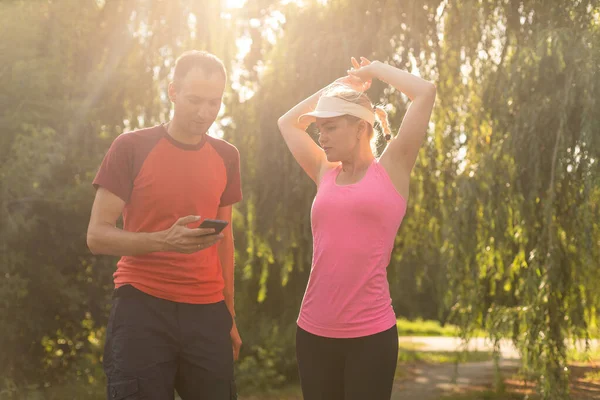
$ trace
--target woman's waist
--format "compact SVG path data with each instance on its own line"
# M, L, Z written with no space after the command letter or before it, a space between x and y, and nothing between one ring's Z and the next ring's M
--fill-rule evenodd
M299 321L303 321L305 326L311 326L317 329L324 329L338 331L351 331L357 329L363 329L366 327L384 325L395 320L395 314L393 310L390 296L373 298L369 297L354 299L357 301L351 301L344 303L332 301L322 301L310 296L305 296L301 309L299 317Z
M331 235L315 234L313 244L313 260L318 258L328 262L342 261L348 263L358 263L373 262L373 260L385 259L389 258L393 249L394 239L389 240L376 238L368 239L368 235L357 237L341 239L335 235Z

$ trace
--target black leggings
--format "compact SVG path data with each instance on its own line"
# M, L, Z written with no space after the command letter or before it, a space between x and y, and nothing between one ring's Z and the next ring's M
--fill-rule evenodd
M396 325L386 331L366 337L343 339L329 338L313 335L298 327L296 338L296 350L301 384L304 400L390 400L398 355L398 337Z

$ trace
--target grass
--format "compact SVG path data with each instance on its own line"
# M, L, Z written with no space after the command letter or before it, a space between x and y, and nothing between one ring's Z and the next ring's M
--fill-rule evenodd
M497 393L493 391L484 391L482 392L476 392L465 394L458 394L446 396L441 397L440 400L523 400L523 395L515 393Z
M281 389L277 389L271 390L265 393L247 394L241 395L237 397L240 400L302 400L302 394L300 386L297 384L293 384Z
M4 393L0 392L0 399L31 400L56 400L75 399L98 400L102 400L106 399L105 387L92 386L81 382L76 382L71 384L57 385L42 389L23 389L13 393Z
M415 319L417 320L410 321L406 319L400 318L397 321L397 325L400 336L441 336L454 337L459 335L459 328L453 325L446 324L448 325L442 326L438 321Z
M427 344L419 342L399 342L399 363L421 362L441 364L450 363L482 362L487 361L491 361L493 358L493 351L478 351L474 350L464 351L459 350L455 351L421 351Z
M418 319L410 320L402 318L398 318L397 321L399 336L432 336L457 337L461 336L459 327L451 324L446 324L442 326L439 321ZM484 337L488 335L485 332L477 329L473 334L474 337Z
M595 362L600 363L600 346L597 346L588 352L581 348L574 347L570 347L567 352L567 358L569 362L582 362L580 363Z
M401 349L399 353L399 363L411 363L420 362L436 364L456 363L479 362L489 361L493 359L493 355L492 352L480 351L469 351L463 352L459 351L455 352L433 351L425 351L403 350Z

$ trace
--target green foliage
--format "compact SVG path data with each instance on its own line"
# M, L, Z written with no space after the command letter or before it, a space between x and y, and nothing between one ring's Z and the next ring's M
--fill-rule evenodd
M395 310L402 317L439 320L445 327L431 331L450 335L449 321L466 337L488 332L493 338L512 337L522 354L525 368L533 372L543 399L566 399L567 338L597 336L600 305L600 118L597 107L600 96L600 7L592 0L570 2L409 0L401 3L377 0L304 1L304 6L272 0L250 1L242 9L224 9L224 2L160 2L148 0L74 1L0 1L0 191L0 389L40 387L78 380L100 386L103 331L109 308L114 258L93 256L86 250L85 235L93 193L90 182L111 141L122 132L168 120L170 107L164 93L174 58L184 50L201 47L222 57L230 72L230 88L217 130L240 149L245 200L235 208L237 309L244 345L237 372L242 388L261 390L295 379L294 340L295 320L310 271L312 248L309 210L316 189L289 154L277 131L276 119L292 105L346 72L349 57L362 55L416 71L437 84L438 97L429 134L414 171L408 212L398 235L388 276ZM406 97L376 81L370 93L373 99L389 104L392 127L398 127L407 106ZM238 54L237 39L251 39L248 53Z
M295 328L293 324L280 325L273 321L261 319L248 336L244 336L244 356L236 367L236 383L247 392L265 393L274 388L281 388L285 385L290 383L289 377L294 375L297 369L295 359L288 356L295 353L294 347L295 341Z

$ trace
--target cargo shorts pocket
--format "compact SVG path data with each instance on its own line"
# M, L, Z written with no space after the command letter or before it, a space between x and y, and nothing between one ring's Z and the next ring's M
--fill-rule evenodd
M107 400L141 400L138 381L135 377L131 379L114 382L112 382L107 385Z

